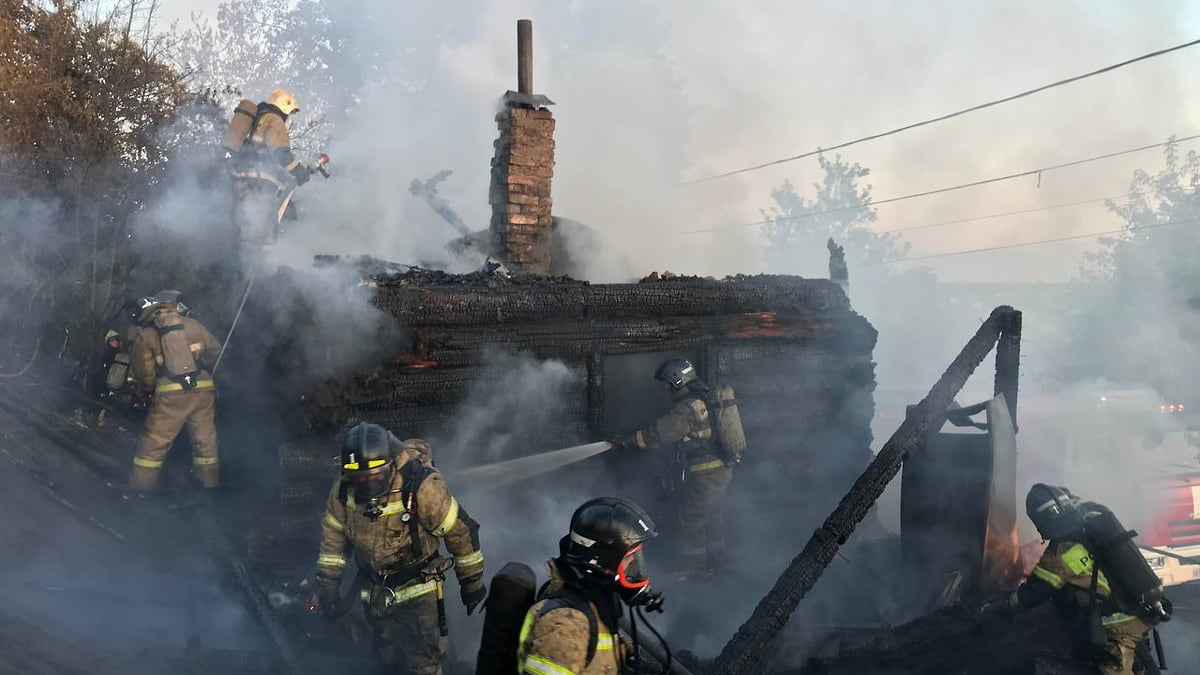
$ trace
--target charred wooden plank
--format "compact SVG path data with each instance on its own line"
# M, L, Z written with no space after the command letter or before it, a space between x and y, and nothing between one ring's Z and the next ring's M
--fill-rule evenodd
M583 316L590 319L675 316L724 316L755 311L797 317L810 317L823 310L836 313L849 311L848 300L838 286L826 280L766 275L722 280L687 278L631 284L597 284L540 277L512 279L436 276L410 274L379 282L374 304L409 325L479 325L571 320Z
M813 534L804 548L795 558L718 656L711 672L715 675L731 675L763 672L762 666L775 638L786 624L800 601L815 584L839 550L899 470L908 454L923 441L935 419L939 419L970 376L995 345L1013 310L1006 305L995 309L916 408L889 440L822 525Z

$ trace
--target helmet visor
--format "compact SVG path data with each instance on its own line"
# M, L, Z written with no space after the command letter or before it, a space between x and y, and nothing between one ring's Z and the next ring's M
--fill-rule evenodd
M640 589L649 585L650 581L645 568L642 545L639 544L627 552L618 565L616 579L618 586L628 589Z
M369 470L349 470L347 475L353 487L356 498L367 500L377 498L387 493L390 488L391 475L387 468L387 460L375 460L369 463L373 465Z

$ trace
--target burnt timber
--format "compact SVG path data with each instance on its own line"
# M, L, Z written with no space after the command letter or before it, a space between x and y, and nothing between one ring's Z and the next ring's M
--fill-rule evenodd
M520 275L509 278L485 273L457 275L415 269L402 274L366 276L366 284L375 288L370 302L393 321L403 336L381 363L346 378L303 389L303 409L308 428L319 433L286 446L279 457L285 475L318 480L316 494L323 494L333 473L321 446L346 425L367 419L386 425L401 437L426 436L449 424L469 391L488 375L480 366L495 352L525 354L539 360L559 360L569 368L574 380L555 412L558 422L541 437L539 447L525 448L528 454L604 437L619 430L612 416L620 402L604 400L614 384L612 362L623 357L680 353L693 358L705 379L733 385L743 405L747 434L761 458L796 456L797 446L827 442L826 429L837 427L841 443L865 465L869 455L874 328L851 309L843 289L831 281L782 276L740 276L721 279L651 276L635 284L592 284L563 277Z

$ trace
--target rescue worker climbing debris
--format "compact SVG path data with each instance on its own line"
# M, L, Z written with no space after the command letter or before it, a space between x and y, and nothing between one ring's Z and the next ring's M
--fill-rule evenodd
M572 515L569 532L559 542L559 556L548 561L550 580L539 593L539 598L526 615L518 641L518 672L524 675L585 675L622 672L631 655L629 647L619 638L618 625L624 606L661 612L664 598L652 589L643 558L643 544L658 535L654 523L648 514L637 504L620 498L597 498L585 502Z
M1154 624L1170 618L1170 603L1162 595L1161 584L1132 541L1133 533L1126 532L1107 507L1079 499L1063 488L1036 483L1026 497L1027 514L1048 545L1029 577L1011 596L1006 609L1013 611L1029 609L1052 599L1061 616L1070 626L1076 652L1106 675L1134 674L1135 650Z
M215 418L216 396L210 368L220 351L220 344L201 323L183 315L187 311L178 291L162 291L139 300L138 329L131 348L131 366L136 384L145 392L152 392L152 399L133 462L129 485L136 491L150 491L156 488L164 460L172 443L186 423L192 446L194 474L205 489L217 488L219 481L218 451Z
M299 106L294 96L286 90L279 89L270 93L267 100L255 105L248 100L242 101L235 110L225 139L226 156L234 162L235 218L239 227L243 256L253 255L275 239L281 210L285 207L284 192L293 185L304 185L311 177L313 169L301 163L292 153L287 124L289 118L299 112Z
M732 389L726 385L713 390L699 378L692 363L683 358L672 358L662 364L654 375L672 395L675 404L666 414L644 429L619 436L611 442L619 449L652 449L668 447L674 449L676 466L664 481L664 487L677 493L677 515L680 527L680 549L684 576L707 574L724 566L726 541L722 501L733 476L733 467L739 464L746 448L745 439Z
M423 462L422 449L429 445L415 438L403 443L380 425L361 423L348 431L341 450L342 473L331 489L323 522L316 576L319 604L326 617L334 620L347 610L338 590L351 550L356 558L366 616L373 629L374 652L385 673L441 674L441 661L448 645L443 586L444 574L452 565L460 586L460 597L469 615L484 600L483 559L478 537L478 525L451 495L440 472ZM439 540L444 540L453 560L439 556Z

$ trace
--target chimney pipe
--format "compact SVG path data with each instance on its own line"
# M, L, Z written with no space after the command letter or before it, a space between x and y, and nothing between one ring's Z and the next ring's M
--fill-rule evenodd
M523 19L517 21L517 52L518 74L518 92L522 94L533 95L533 55L532 20Z

